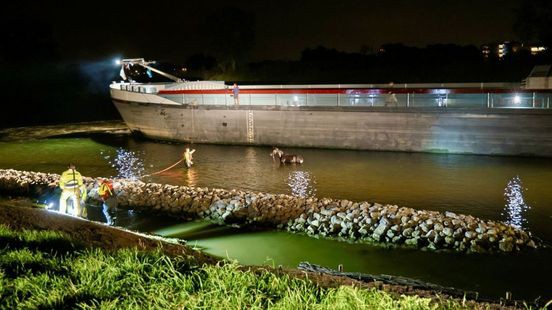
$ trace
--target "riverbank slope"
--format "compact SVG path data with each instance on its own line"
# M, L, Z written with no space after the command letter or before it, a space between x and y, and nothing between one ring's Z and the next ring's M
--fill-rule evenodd
M500 308L499 304L478 303L471 301L456 301L435 292L416 290L408 287L378 283L365 283L346 278L294 270L264 267L240 267L234 264L222 263L216 258L208 256L185 245L172 243L81 219L29 207L30 201L19 200L0 202L0 223L2 227L2 237L6 245L2 253L2 300L13 305L68 305L95 306L104 305L116 308L146 301L151 304L190 307L210 304L217 307L230 306L235 308L252 307L286 307L296 305L304 307L372 307L379 308L412 307L429 308L436 305L440 308ZM70 290L63 290L57 286L64 281L75 272L78 276ZM92 294L91 288L103 281L112 290L105 289L97 293L103 296ZM47 231L58 231L55 242L47 241L48 237L39 237ZM45 280L43 291L37 292L31 282ZM121 260L134 265L132 275L129 270L121 270ZM21 287L15 287L17 281L30 282ZM135 285L147 293L136 293ZM126 281L131 275L138 278ZM31 234L25 230L39 230ZM145 267L154 269L144 272ZM98 279L95 285L91 279Z

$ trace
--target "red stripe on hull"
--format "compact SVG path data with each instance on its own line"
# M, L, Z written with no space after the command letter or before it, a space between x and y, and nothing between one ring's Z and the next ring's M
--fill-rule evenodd
M290 95L303 94L327 94L331 95L344 94L348 94L352 95L357 94L371 94L375 95L382 94L387 94L391 92L397 94L444 94L470 94L493 93L531 93L531 90L497 89L340 89L336 88L334 89L240 89L240 94L286 94ZM203 90L162 90L158 93L162 95L177 94L211 94L215 95L226 94L232 94L232 89L219 89L215 90L209 89ZM548 90L539 90L539 92L551 92Z

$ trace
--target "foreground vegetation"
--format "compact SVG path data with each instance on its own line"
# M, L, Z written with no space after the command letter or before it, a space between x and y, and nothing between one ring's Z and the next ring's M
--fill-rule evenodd
M128 308L199 309L233 309L256 308L295 309L384 309L403 308L410 309L463 308L462 304L453 301L404 296L394 297L380 290L365 290L353 287L321 288L311 282L265 272L241 271L236 263L200 266L186 258L170 257L158 252L141 252L134 249L126 249L110 252L99 249L88 249L77 244L64 234L51 231L16 231L0 224L0 308L11 309L59 308L104 309Z

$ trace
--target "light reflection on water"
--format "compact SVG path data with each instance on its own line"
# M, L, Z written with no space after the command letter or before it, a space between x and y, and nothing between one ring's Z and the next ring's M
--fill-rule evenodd
M506 204L502 215L506 217L505 222L514 226L518 228L522 228L528 224L527 220L525 217L525 212L532 208L525 202L523 192L524 191L523 184L519 176L515 176L515 177L509 180L507 185L505 189L504 195L506 200Z
M144 165L142 160L137 152L129 151L122 148L117 149L116 154L112 161L110 161L111 166L115 168L118 173L117 178L124 178L132 180L138 180L143 175L145 170ZM109 159L109 154L103 158Z
M193 187L197 186L199 177L198 173L194 167L192 167L187 169L186 170L186 185L192 187Z
M316 189L315 185L316 183L315 178L311 177L310 173L306 171L297 170L289 173L288 179L288 184L291 190L291 194L294 196L301 197L301 198L312 197L316 195Z

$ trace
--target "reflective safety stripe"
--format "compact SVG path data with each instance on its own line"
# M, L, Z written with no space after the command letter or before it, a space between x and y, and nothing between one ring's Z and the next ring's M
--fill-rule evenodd
M107 183L102 183L99 190L99 194L102 196L106 195L106 194L110 196L113 194L110 187Z
M78 182L76 180L73 180L66 182L63 187L66 188L75 188L79 186Z

